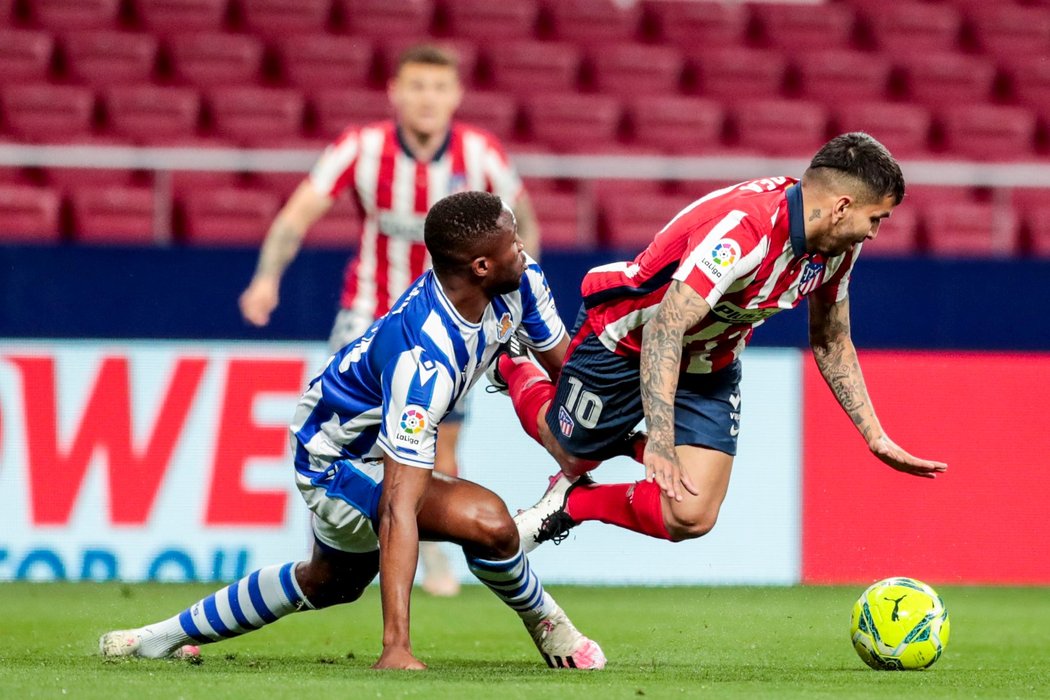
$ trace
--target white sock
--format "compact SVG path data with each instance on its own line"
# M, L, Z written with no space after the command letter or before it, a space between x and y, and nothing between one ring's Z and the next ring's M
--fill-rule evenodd
M545 592L538 576L532 571L527 558L520 549L517 555L506 560L484 560L467 555L468 566L472 573L506 604L518 613L519 617L530 627L537 622L552 615L559 608L553 599Z

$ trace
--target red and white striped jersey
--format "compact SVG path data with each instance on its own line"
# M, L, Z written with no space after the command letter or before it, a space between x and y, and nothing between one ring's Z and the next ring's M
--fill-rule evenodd
M443 145L429 162L416 161L406 146L394 121L387 121L347 130L326 149L309 174L309 179L317 190L334 198L350 189L361 206L365 219L358 255L347 264L341 301L341 306L373 319L383 315L412 282L431 265L423 240L423 227L426 213L435 202L453 193L477 190L492 192L512 206L520 195L522 184L499 143L491 134L470 126L454 123Z
M860 243L844 254L828 258L806 253L801 188L795 179L779 177L745 182L708 194L679 212L632 263L615 263L590 270L582 282L582 292L591 328L608 350L627 356L639 355L643 325L653 317L672 279L690 285L711 307L711 313L683 335L683 372L708 373L725 367L740 355L758 325L777 312L796 307L806 295L814 293L831 302L846 298L851 271L861 247Z

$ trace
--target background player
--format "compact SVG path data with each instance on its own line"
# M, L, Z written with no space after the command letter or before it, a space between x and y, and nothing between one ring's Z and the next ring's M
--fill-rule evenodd
M463 97L455 55L433 46L409 48L400 58L395 76L387 88L396 119L346 130L325 152L276 217L264 241L255 275L239 300L243 317L256 326L265 326L278 303L281 276L296 255L309 228L331 208L338 197L351 192L365 214L364 228L358 255L348 263L339 310L328 342L332 353L364 333L428 266L430 261L423 241L423 220L428 208L436 201L456 191L479 190L493 192L512 205L527 252L538 257L538 237L535 216L521 182L494 136L482 130L451 121ZM454 595L459 587L438 544L428 542L423 551L425 591L439 595ZM446 422L438 448L436 470L454 476L458 473L456 447L462 416L456 413Z
M512 520L500 498L480 485L433 472L438 425L491 363L500 344L517 331L554 372L568 341L541 270L524 255L512 213L495 195L469 191L438 201L426 218L425 237L435 268L419 279L386 316L363 336L335 354L301 399L293 424L296 483L311 510L316 541L311 561L266 567L206 598L172 618L141 628L107 633L99 640L102 655L160 657L178 654L185 645L217 641L250 631L293 612L354 601L382 568L383 652L375 668L425 669L412 653L409 632L409 604L420 534L462 544L471 571L521 617L549 666L601 669L606 661L599 646L578 632L531 571Z
M781 177L745 182L707 195L680 212L633 262L611 264L590 270L583 282L584 309L556 388L531 363L501 355L498 367L525 428L555 455L562 469L541 501L515 518L527 547L564 536L567 529L584 520L599 520L656 537L675 541L703 536L713 527L728 486L740 425L739 357L755 329L769 316L809 299L810 341L817 367L877 458L900 472L933 479L947 465L917 458L897 446L883 430L870 401L850 334L848 287L851 272L863 243L876 237L880 224L904 198L904 179L896 162L880 143L863 133L838 136L819 150L800 181ZM644 416L649 433L643 456L646 480L631 484L595 485L588 479L572 481L621 449L622 439Z

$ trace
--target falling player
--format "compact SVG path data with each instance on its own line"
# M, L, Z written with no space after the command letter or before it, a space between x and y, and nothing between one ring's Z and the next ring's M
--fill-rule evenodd
M496 380L507 386L524 428L556 457L562 470L539 503L515 517L526 551L547 540L559 541L578 523L595 519L672 542L703 536L714 526L729 483L740 427L740 356L755 328L772 315L809 299L810 342L818 368L876 458L901 472L931 479L947 468L943 463L916 458L894 443L881 426L867 392L850 333L848 283L863 242L875 239L880 225L904 197L904 181L898 165L882 145L864 133L849 133L833 139L819 150L801 180L779 177L746 182L708 194L677 214L634 261L593 268L582 281L584 307L556 386L526 359L500 355ZM645 465L645 479L636 483L596 485L585 475L602 460L623 452L623 439L644 416L649 433L647 441L636 440L634 456Z
M497 495L473 483L433 472L438 426L490 364L500 344L516 333L555 372L568 341L542 272L524 253L512 212L496 196L476 191L453 195L435 204L425 219L425 239L434 264L395 304L392 311L332 358L301 399L292 426L296 482L313 515L315 544L311 560L263 568L166 620L135 629L109 632L99 640L102 655L160 657L189 653L184 647L241 635L299 610L321 608L356 600L379 571L384 624L383 651L375 668L425 669L412 652L409 635L409 602L421 536L462 544L471 572L519 615L549 666L601 669L606 661L598 645L577 631L531 570L510 515Z
M430 264L422 235L423 219L431 204L456 191L481 190L495 193L512 205L528 254L538 255L538 232L533 210L520 181L497 140L486 131L452 120L463 96L455 56L444 49L425 45L410 48L402 54L388 92L395 119L346 130L324 153L274 220L264 242L254 276L239 300L243 317L254 325L265 326L278 303L281 277L297 253L310 227L330 210L338 198L350 192L364 213L364 227L358 255L348 263L339 310L328 343L332 353L361 335ZM435 595L454 595L459 587L437 542L423 547L424 589ZM463 415L455 413L446 422L439 441L435 469L448 475L457 476L456 444Z

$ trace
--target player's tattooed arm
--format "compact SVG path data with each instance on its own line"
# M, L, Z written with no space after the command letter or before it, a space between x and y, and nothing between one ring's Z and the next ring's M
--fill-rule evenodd
M694 289L676 279L671 284L655 315L644 327L640 360L640 389L648 432L645 460L647 480L655 480L668 496L680 500L683 494L679 490L679 481L688 492L697 493L690 481L681 472L675 449L674 402L682 363L683 339L686 331L701 321L710 310L710 306Z
M817 366L836 399L869 444L882 435L882 429L876 416L867 391L855 349L851 339L848 298L829 304L814 296L809 296L809 329L810 343Z
M809 296L810 320L810 341L816 363L822 375L836 398L864 438L874 456L895 470L930 479L947 469L946 463L918 458L904 450L886 435L876 415L866 387L855 348L850 335L849 310L848 298L831 304L822 301L816 296Z

